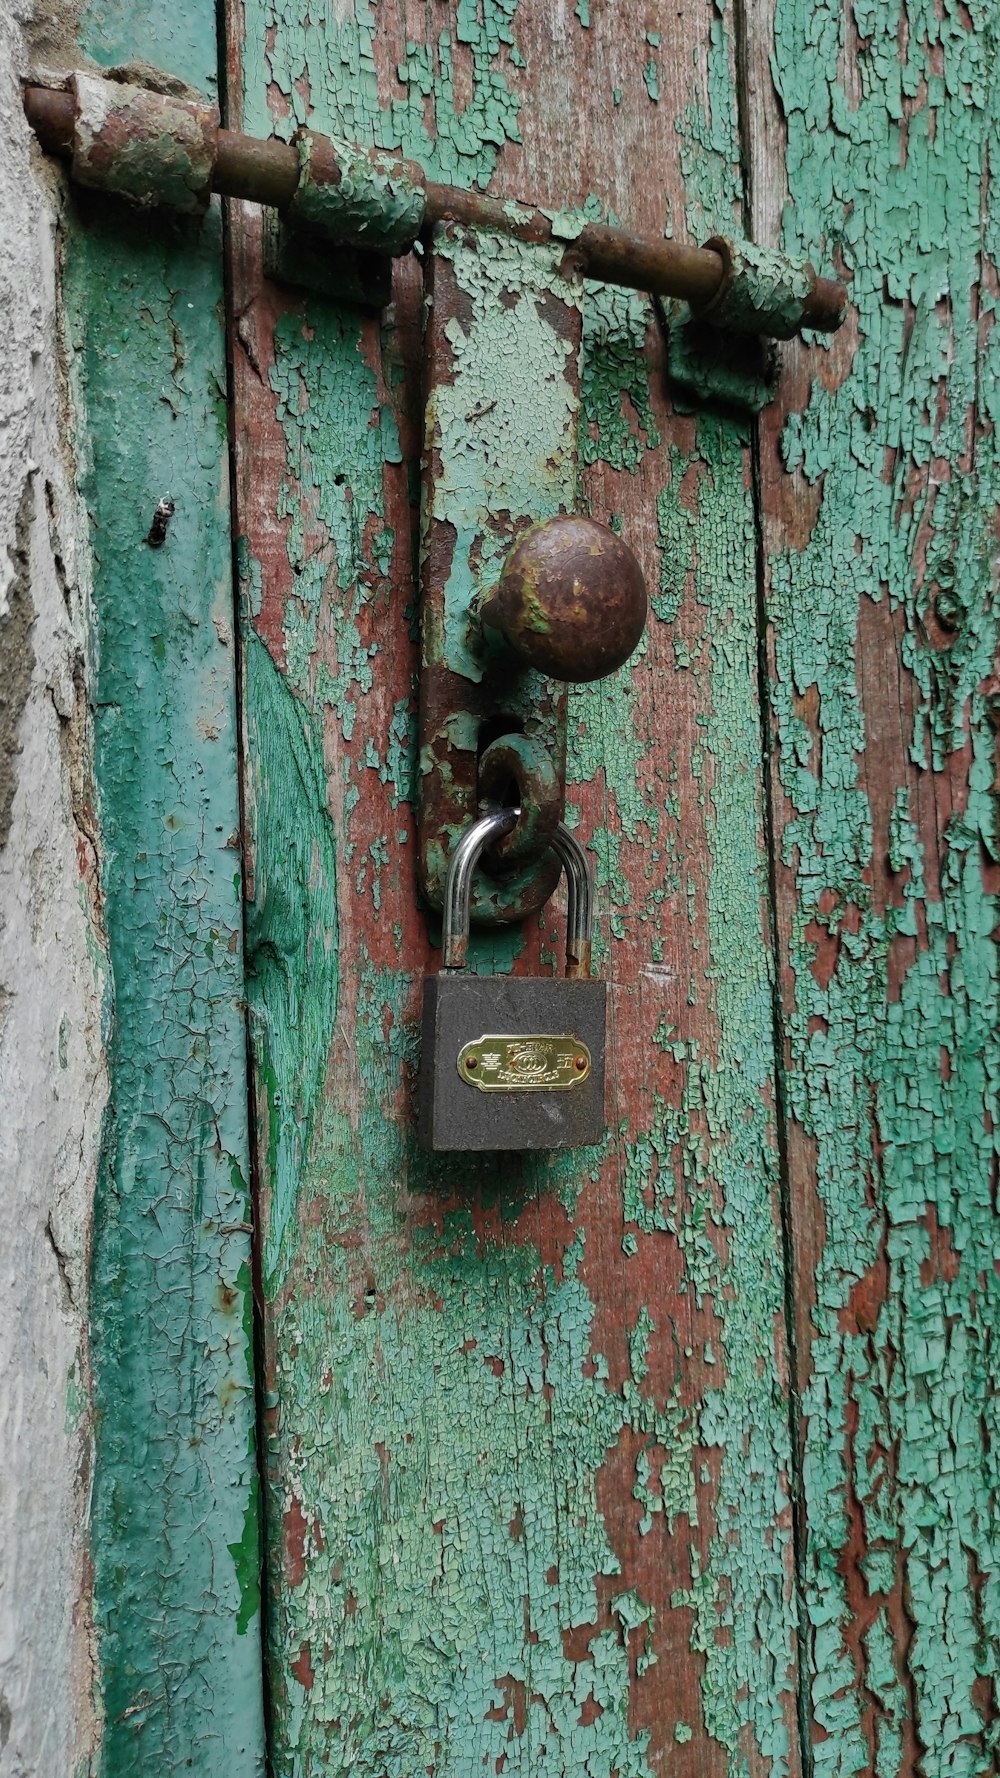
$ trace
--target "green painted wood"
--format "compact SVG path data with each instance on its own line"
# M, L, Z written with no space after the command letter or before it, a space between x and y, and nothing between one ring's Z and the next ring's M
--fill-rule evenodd
M96 1405L92 1533L105 1777L191 1773L249 1778L263 1770L257 1497L251 1364L249 1203L234 651L220 217L216 207L200 226L89 201L83 195L71 210L66 251L67 296L84 498L90 515L97 628L96 773L102 837L102 886L113 990L107 1011L111 1094L95 1208L92 1348ZM203 0L183 0L167 9L107 4L87 14L81 42L103 60L144 57L211 93L216 73L215 13ZM145 542L158 501L175 506L161 549Z
M995 7L900 0L878 5L777 1L772 68L787 133L788 241L822 246L849 274L855 312L843 337L814 364L792 353L779 407L766 425L761 479L769 580L779 917L788 1049L786 1079L801 1424L806 1696L814 1773L965 1778L997 1771L1000 1578L997 1358L1000 1299L997 1139L1000 1029L997 983L996 520L1000 482L996 298L999 198L996 181L998 20ZM754 169L763 204L784 197L784 168L761 153Z
M259 1151L266 1376L273 1756L278 1774L519 1774L705 1778L798 1772L789 1428L784 1365L784 1282L773 1105L774 1011L768 949L757 670L757 561L748 428L727 417L671 415L653 315L637 296L592 290L586 323L583 448L594 515L613 519L644 556L656 606L645 653L627 675L571 694L571 816L597 856L601 962L612 983L612 1121L607 1141L593 1154L435 1164L414 1152L411 1105L421 972L439 961L415 901L413 848L415 499L422 424L417 268L400 268L384 325L265 284L255 221L246 216L232 242L238 523L243 570L249 860L248 965ZM399 7L251 4L232 12L229 122L260 133L308 122L416 155L440 178L579 201L607 192L627 224L662 230L665 191L696 237L732 224L741 200L732 45L712 5L687 7L670 44L632 8L567 7L557 43L549 0ZM560 939L552 910L538 928L476 940L479 969L550 967Z
M609 1150L579 1162L437 1170L415 1157L407 1133L417 979L430 954L412 905L409 473L419 450L414 288L404 272L385 328L255 286L253 224L237 239L239 460L246 596L251 979L261 1149L277 1771L734 1774L797 1770L790 1501L799 1504L804 1763L818 1774L973 1776L997 1769L996 1136L995 518L993 18L955 8L803 8L779 0L773 30L755 14L743 48L752 198L765 239L788 180L790 240L852 274L857 320L822 360L791 350L779 408L760 427L757 522L766 554L775 894L784 1014L789 1275L783 1278L770 1100L773 1050L759 788L755 531L746 431L733 420L668 414L639 298L594 292L587 323L584 448L594 509L636 527L659 590L648 652L630 680L576 695L573 811L596 841L622 1100ZM116 1016L116 1100L98 1209L95 1330L100 1408L94 1533L108 1725L106 1770L259 1760L248 1421L239 1039L230 655L210 634L226 600L216 235L114 227L81 210L69 267L94 461L88 478L102 631L99 756ZM549 8L513 1L453 9L452 35L428 37L417 7L400 41L371 7L338 10L320 32L294 8L249 10L239 62L249 128L304 118L417 154L446 177L578 197L612 188L600 134L661 178L695 239L737 215L742 195L730 19L688 8L686 50L591 0L552 52ZM160 42L119 22L105 40L211 84L182 18ZM556 91L621 97L617 125L563 115ZM540 953L538 933L479 949L479 967L523 967ZM786 1437L782 1286L790 1297L798 1452ZM141 545L156 498L169 490L179 510L160 556ZM778 141L771 66L789 141Z
M995 22L985 8L818 8L779 1L773 22L755 10L740 43L749 191L758 238L774 240L787 185L789 242L851 275L857 314L837 343L789 350L780 402L759 428L757 488L768 636L756 636L754 514L747 492L747 436L734 421L668 416L640 358L647 318L638 299L600 293L589 311L584 390L590 497L631 521L655 514L661 586L648 654L629 685L578 694L574 792L598 853L625 1094L615 1162L437 1174L413 1159L405 1133L421 930L408 903L409 665L397 622L410 544L399 456L415 459L412 286L385 332L256 290L247 248L240 331L252 449L244 453L252 815L258 867L253 952L267 1272L276 1748L287 1769L741 1772L794 1770L788 1489L798 1505L803 1763L818 1774L980 1774L996 1770L997 1599L995 1346L997 1274L996 712L994 307L996 238L988 146L995 131ZM590 163L559 93L619 103L618 147L631 165L658 166L646 104L668 109L681 157L663 178L694 239L738 215L742 194L730 18L687 15L688 49L582 4L549 61L546 8L456 7L451 35L380 41L372 8L338 16L321 41L295 7L255 14L239 60L252 127L309 118L421 155L446 176L585 197ZM785 1438L774 1148L766 1114L772 1061L753 687L758 639L770 656L774 908L780 963L795 1464ZM658 971L683 977L687 996L655 1025L629 1024L630 994ZM573 1526L573 1561L547 1504ZM523 961L483 950L481 968Z

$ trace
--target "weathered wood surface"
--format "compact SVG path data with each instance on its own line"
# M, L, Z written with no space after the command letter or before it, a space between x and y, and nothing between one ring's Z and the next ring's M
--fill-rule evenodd
M81 199L71 208L66 253L66 288L83 496L90 516L98 663L95 727L103 909L109 949L108 1047L112 1085L94 1213L92 1345L96 1415L91 1528L105 1775L188 1772L250 1778L263 1770L258 1530L251 1350L251 1295L233 608L220 214L217 205L200 226ZM82 47L108 62L142 57L211 93L217 68L214 8L200 0L152 9L123 1L87 18ZM160 548L146 542L159 501L173 503Z
M741 14L740 87L752 232L775 242L787 191L789 238L850 275L857 314L834 348L792 348L779 402L760 426L754 513L748 431L736 421L669 413L658 333L639 298L594 292L583 371L591 510L620 521L659 590L645 656L613 685L574 693L572 808L598 859L617 1101L605 1150L556 1162L436 1167L413 1155L409 1120L420 973L435 958L413 896L413 561L421 396L418 290L412 266L383 325L261 285L255 220L234 212L234 363L248 767L250 998L259 1119L276 1771L746 1773L798 1770L797 1691L809 1768L821 1774L986 1774L997 1767L995 729L995 230L990 185L996 24L988 10L792 6ZM115 1002L113 1111L97 1208L95 1554L106 1713L105 1769L260 1768L247 1351L234 795L217 234L99 221L82 206L69 261L101 628L97 762ZM254 5L232 26L232 107L256 130L305 119L415 154L443 177L570 202L605 195L624 222L704 236L740 214L734 20L704 5L669 23L642 8L462 0L450 8L339 6L321 25ZM212 20L193 3L158 20L131 7L99 20L103 60L142 55L212 90ZM785 1130L775 1141L757 661L757 581L762 566ZM557 921L479 947L479 967L528 969L559 951ZM786 1431L782 1234L788 1240L795 1450ZM142 544L157 498L177 506L162 553ZM778 1148L787 1155L785 1231L779 1215ZM792 1598L794 1497L800 1598Z
M398 269L395 307L382 324L262 284L253 214L233 226L235 445L243 586L251 1014L260 1154L274 1760L277 1772L705 1774L797 1772L795 1643L783 1295L757 692L757 569L747 430L737 421L669 413L658 330L640 298L595 290L588 312L583 386L588 500L596 517L615 520L645 561L656 607L644 655L618 680L571 694L571 811L598 860L601 962L611 983L611 1125L599 1151L556 1159L432 1165L413 1151L410 1113L420 976L437 961L414 896L413 813L415 500L422 415L416 268ZM732 46L713 5L691 5L665 23L658 9L510 0L427 6L252 4L231 14L230 121L261 133L305 121L414 154L439 177L571 202L606 199L625 223L704 236L737 214L741 195ZM479 968L530 970L560 949L555 916L536 930L476 942Z
M737 422L668 413L656 333L637 298L594 295L584 379L589 501L597 517L618 516L660 590L646 655L621 681L574 695L573 806L598 855L617 1099L607 1152L557 1163L433 1168L413 1155L407 1125L418 977L432 956L412 894L412 574L420 351L415 278L404 271L385 327L261 286L252 225L236 231L238 521L244 542L253 1010L265 1228L262 1275L268 1377L275 1753L279 1770L783 1773L797 1769L796 1686L808 1768L823 1774L978 1774L996 1770L996 1318L995 625L990 609L997 495L992 339L996 242L989 182L996 24L988 10L779 3L740 14L739 87L752 232L777 242L786 192L789 239L851 276L856 315L834 347L792 347L779 403L760 424L754 515L745 432ZM733 16L689 7L664 42L651 10L488 1L479 9L342 7L319 28L289 3L234 20L232 69L247 128L288 130L301 119L414 153L442 176L570 202L605 194L624 222L704 236L740 214ZM786 1434L778 1168L770 1121L772 1044L756 705L758 568L764 597L775 927L778 941L794 1462ZM550 922L523 945L481 942L480 967L529 967L558 947ZM798 1679L789 1588L793 1493L803 1645Z
M792 351L779 402L765 418L761 448L779 942L783 1007L802 1528L803 1660L816 1774L983 1774L997 1771L1000 1543L997 1536L998 1086L995 556L998 494L996 296L997 13L989 6L778 4L772 29L764 12L754 22L747 88L755 228L774 229L786 194L788 243L816 245L850 277L854 316L829 352Z

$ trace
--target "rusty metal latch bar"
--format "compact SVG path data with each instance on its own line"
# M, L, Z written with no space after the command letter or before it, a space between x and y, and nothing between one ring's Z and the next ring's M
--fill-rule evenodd
M217 109L203 102L86 73L71 76L66 88L26 87L25 111L44 149L71 161L71 176L81 184L123 196L140 204L197 212L214 192L274 207L296 229L314 239L386 255L406 254L424 232L441 222L457 223L537 245L550 242L571 251L580 276L688 301L693 314L722 329L785 339L806 328L832 333L843 323L848 297L843 284L817 276L810 262L719 236L699 247L642 236L540 207L502 200L432 182L418 164L302 129L292 142L254 138L221 128Z

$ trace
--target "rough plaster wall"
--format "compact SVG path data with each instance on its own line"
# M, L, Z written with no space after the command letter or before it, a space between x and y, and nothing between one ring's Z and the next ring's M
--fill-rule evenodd
M86 1539L90 1437L85 1332L90 1211L106 1085L102 1049L102 953L89 771L87 552L68 461L56 313L57 184L38 156L23 117L18 81L27 70L28 9L0 0L0 832L0 1778L64 1778L87 1771L93 1740Z

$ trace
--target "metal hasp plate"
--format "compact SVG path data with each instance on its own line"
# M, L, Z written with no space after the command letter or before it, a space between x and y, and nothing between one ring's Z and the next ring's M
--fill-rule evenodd
M557 783L553 800L562 810L566 744L566 687L525 665L477 615L495 589L506 555L530 524L573 510L577 504L579 361L582 320L582 277L564 248L446 223L434 229L428 255L426 344L427 394L422 523L422 641L420 701L419 868L421 888L431 906L441 907L448 855L479 809L479 758L489 744L506 735L521 735L550 761ZM559 862L541 843L535 857L501 874L476 873L470 915L478 923L516 922L543 905L558 881Z
M418 1133L422 1146L435 1152L518 1151L582 1146L599 1141L604 1133L606 983L599 981L472 976L458 973L427 978L424 990L422 1052L427 1072L422 1073ZM468 1072L469 1045L483 1051L491 1082L485 1089ZM508 1059L514 1064L508 1072L524 1076L516 1086L496 1081ZM579 1056L586 1056L590 1066L574 1077L573 1070ZM537 1070L557 1073L556 1080L538 1080ZM479 1041L493 1033L500 1034L489 1048Z

